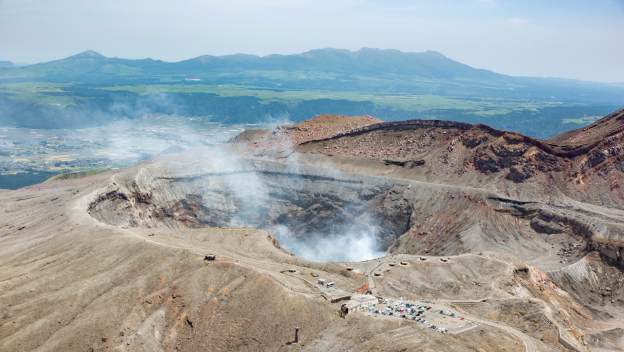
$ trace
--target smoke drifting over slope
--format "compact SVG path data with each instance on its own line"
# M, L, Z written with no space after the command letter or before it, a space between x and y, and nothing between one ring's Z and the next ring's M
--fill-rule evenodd
M57 172L70 172L96 168L123 167L156 157L192 153L198 156L194 161L200 172L212 175L203 179L204 184L197 184L187 192L201 198L201 206L213 211L202 220L204 226L246 226L263 228L275 235L283 247L297 255L311 260L328 261L354 261L368 259L382 255L384 246L380 244L377 216L361 205L362 199L357 195L364 191L358 183L342 182L348 178L337 172L329 165L322 171L322 177L312 178L304 171L288 139L279 140L271 146L286 156L277 174L270 174L239 147L225 142L249 126L243 125L224 126L204 118L193 118L182 115L157 115L138 109L119 116L130 114L140 116L134 119L113 119L103 126L75 129L43 129L5 128L0 130L0 135L8 137L0 146L0 166L0 171L23 174L53 170ZM267 118L259 126L274 131L291 122ZM163 99L159 102L172 110L177 105L172 101ZM176 169L175 163L168 163L176 174L185 172L184 166ZM121 104L115 109L120 110L129 107Z
M282 247L296 255L313 261L359 261L381 256L392 240L405 231L409 223L410 210L389 206L388 196L402 193L382 181L358 179L338 172L330 165L311 168L298 160L287 140L275 142L276 153L287 156L276 162L273 158L255 155L245 146L235 143L207 143L207 136L196 136L186 128L183 151L162 155L153 162L139 167L139 172L130 176L125 182L119 181L89 206L89 213L99 220L117 225L141 226L232 227L252 227L266 230L276 237ZM127 145L115 143L110 146L117 153L127 153Z
M330 168L322 176L306 174L296 158L289 158L283 170L267 172L261 161L250 161L229 145L223 144L207 150L201 161L206 176L201 187L202 206L222 213L221 218L209 216L211 225L238 227L256 227L265 229L277 237L281 246L298 256L315 261L360 261L382 256L384 252L379 239L377 221L366 206L358 205L359 199L357 194L365 190L357 183L346 182L346 186L335 186L347 178Z
M139 173L115 194L125 192L121 198L128 201L124 204L115 203L118 199L100 199L104 203L110 201L109 207L125 206L105 216L107 206L92 206L90 213L104 222L134 226L154 220L148 226L176 226L182 224L186 226L254 227L267 230L278 239L282 247L303 258L320 261L359 261L381 256L389 244L388 239L404 232L404 224L381 226L384 216L381 204L388 186L354 180L338 172L330 165L310 170L299 161L289 138L273 140L265 149L269 154L280 155L278 163L273 157L255 156L241 144L227 142L249 126L243 125L225 126L205 119L171 115L147 115L141 118L117 120L103 126L82 129L46 130L12 128L8 132L14 138L1 147L13 150L12 144L33 145L25 151L40 158L28 160L26 165L16 164L15 159L24 156L11 154L0 160L0 167L5 166L13 172L27 172L37 165L39 171L54 168L59 172L70 172L96 168L123 167L154 158L159 166L156 170ZM268 119L258 127L278 133L289 121ZM149 196L138 201L141 208L149 203L148 209L135 209L137 213L127 212L128 207L137 207L137 203L130 201L138 192ZM180 210L189 216L183 219L179 215ZM149 169L149 162L140 168Z

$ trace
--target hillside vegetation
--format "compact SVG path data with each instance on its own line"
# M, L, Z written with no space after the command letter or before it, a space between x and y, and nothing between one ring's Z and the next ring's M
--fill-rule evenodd
M606 114L624 104L624 86L566 80L508 76L462 64L436 52L407 53L394 50L364 49L355 52L336 49L320 49L294 55L271 55L262 57L250 55L204 56L177 62L167 62L150 59L133 60L107 57L90 50L64 59L22 67L0 67L0 124L36 128L81 127L102 124L114 119L129 118L147 114L180 114L205 117L227 123L256 122L272 118L300 120L322 113L373 115L386 120L413 118L431 118L486 123L496 127L515 130L537 137L545 137L592 122L594 117Z

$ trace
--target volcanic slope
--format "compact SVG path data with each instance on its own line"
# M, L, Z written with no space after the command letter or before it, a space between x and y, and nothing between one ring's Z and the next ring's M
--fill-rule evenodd
M124 170L111 171L83 178L61 179L19 190L0 193L0 350L14 351L188 351L207 350L408 351L565 351L617 351L623 349L624 295L623 255L624 217L622 193L611 192L612 180L622 181L617 145L622 146L619 112L598 123L609 122L595 138L563 137L544 142L482 126L435 121L380 123L372 118L324 117L303 125L245 133L217 150L201 150L161 158ZM357 262L314 262L290 254L287 242L278 242L276 228L287 228L292 239L308 244L326 240L334 225L360 224L372 217L379 225L377 249L387 253L385 257ZM609 137L613 155L589 169L582 169L591 154L603 150ZM426 323L406 318L409 305L434 307L424 313ZM338 315L342 302L352 308L344 319ZM343 253L357 250L353 246L341 246ZM299 341L293 341L296 327L300 328ZM390 305L396 314L384 314ZM334 285L320 285L319 278Z

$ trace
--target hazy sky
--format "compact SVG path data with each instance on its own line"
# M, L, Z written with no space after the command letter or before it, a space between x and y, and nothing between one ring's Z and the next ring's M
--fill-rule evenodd
M206 54L251 53L255 54L294 53L316 48L331 47L353 49L364 47L391 48L407 51L437 50L454 59L478 67L516 75L551 76L603 81L624 82L624 0L221 0L0 0L0 58L22 63L38 62L64 57L90 48L108 56L135 58L153 57L168 60L178 60Z

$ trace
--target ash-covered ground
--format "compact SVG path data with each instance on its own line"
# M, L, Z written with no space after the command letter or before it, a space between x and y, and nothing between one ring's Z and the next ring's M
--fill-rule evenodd
M402 351L617 351L623 349L624 281L623 271L624 199L620 190L624 112L613 113L589 127L591 139L580 129L546 142L482 126L436 121L382 123L369 117L322 116L300 124L249 130L224 144L168 154L123 170L111 170L85 177L64 178L14 191L0 191L0 300L0 350L189 351L205 350Z

